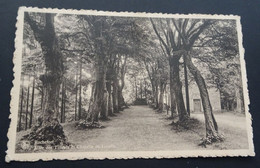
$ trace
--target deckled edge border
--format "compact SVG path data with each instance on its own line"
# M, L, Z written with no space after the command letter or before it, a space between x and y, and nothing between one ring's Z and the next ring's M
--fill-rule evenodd
M91 159L97 160L110 159L119 159L148 158L154 158L158 159L163 158L171 158L204 157L216 157L255 156L253 141L252 116L249 112L249 99L247 83L246 68L244 57L244 49L242 43L242 29L240 20L240 16L234 15L221 15L213 14L215 15L193 14L177 14L157 13L135 12L115 12L107 11L66 9L50 8L45 8L27 7L21 6L18 11L16 27L15 48L13 60L14 67L13 70L14 74L13 87L11 90L10 114L8 119L11 119L9 130L7 135L8 139L6 155L6 162L15 161L32 161L45 160L43 161L52 160L68 160ZM15 101L20 99L14 96L19 95L20 86L21 66L22 40L23 35L24 13L28 11L35 12L58 13L78 14L87 15L104 15L130 17L158 17L171 18L175 17L180 18L193 18L216 19L232 19L236 20L237 26L237 31L239 46L240 60L242 77L244 98L247 124L247 129L249 149L243 150L192 150L170 151L145 151L123 152L71 152L73 153L66 152L60 153L62 152L52 153L39 153L21 154L15 153L16 127L18 115L17 115L19 103Z

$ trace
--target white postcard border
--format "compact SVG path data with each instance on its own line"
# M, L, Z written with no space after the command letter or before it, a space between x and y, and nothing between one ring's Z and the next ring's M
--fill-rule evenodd
M11 91L10 116L11 121L7 136L9 140L7 145L8 147L6 158L6 162L15 161L33 161L42 160L65 159L69 160L88 159L120 159L143 158L168 158L205 157L248 156L255 156L253 141L252 117L249 111L249 101L244 54L244 49L242 45L242 29L240 21L240 16L230 15L213 15L191 14L183 15L185 14L173 14L129 12L110 12L91 10L82 10L41 8L43 9L32 7L20 7L18 13L16 27L15 50L13 59L14 67L13 69L14 73L13 87ZM18 115L19 97L21 70L23 32L24 16L24 12L41 12L52 13L92 15L103 15L127 17L136 17L169 18L193 18L216 19L236 19L239 44L240 61L241 67L244 97L246 116L247 131L248 137L249 149L241 150L188 150L166 151L143 151L109 152L69 152L37 153L15 153L16 129Z

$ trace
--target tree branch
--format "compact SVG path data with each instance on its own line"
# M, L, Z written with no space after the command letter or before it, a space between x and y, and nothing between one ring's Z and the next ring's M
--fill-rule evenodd
M179 35L185 44L186 44L186 40L184 36L183 35L183 34L180 29L182 29L178 27L177 24L173 18L172 21Z
M195 41L198 37L211 23L209 20L206 20L202 25L198 27L200 29L196 32L198 33L193 34L189 39L191 39L189 41L189 45L192 46L193 45Z
M25 12L24 14L24 18L25 20L29 25L31 29L32 29L35 36L35 38L38 42L41 38L39 37L42 36L43 30L40 29L34 20L30 19L32 18L30 17L28 12Z
M188 37L190 34L190 33L198 22L197 20L193 20L189 29L186 34Z
M157 36L162 43L165 48L167 52L167 53L171 53L170 52L167 45L162 38L157 30L155 25L151 18L150 19L150 20L152 24L152 26Z

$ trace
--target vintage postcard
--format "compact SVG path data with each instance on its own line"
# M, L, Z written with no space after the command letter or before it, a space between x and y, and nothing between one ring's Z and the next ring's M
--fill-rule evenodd
M189 14L190 15L172 14L120 12L108 12L89 10L42 9L27 7L20 7L18 12L14 59L14 85L11 91L10 117L11 122L8 134L9 140L6 161L30 161L60 159L76 160L81 159L103 159L156 158L245 156L254 156L253 136L251 124L251 117L248 106L249 102L240 17L236 16Z

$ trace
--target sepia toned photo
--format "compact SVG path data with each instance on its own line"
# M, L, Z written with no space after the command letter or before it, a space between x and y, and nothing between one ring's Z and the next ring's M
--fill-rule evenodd
M197 157L254 156L253 137L251 122L251 117L248 107L249 103L240 18L239 16L210 15L184 15L95 11L85 10L74 10L42 9L21 7L18 12L14 59L14 86L11 92L11 122L8 134L9 139L6 160L30 161L60 159L74 160L78 159L163 158Z

